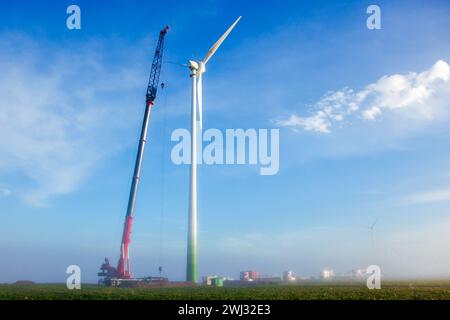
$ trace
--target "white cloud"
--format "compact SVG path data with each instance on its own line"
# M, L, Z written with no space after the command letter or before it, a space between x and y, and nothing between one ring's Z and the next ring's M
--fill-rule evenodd
M293 114L286 119L277 121L278 125L323 133L329 133L333 124L340 122L352 116L370 121L380 118L387 111L401 110L405 112L400 116L412 117L430 120L434 120L439 107L428 100L433 96L438 96L448 89L448 84L450 77L450 67L445 61L439 60L429 69L420 73L412 72L404 75L396 74L382 77L377 82L367 85L364 89L357 91L347 88L334 92L327 93L317 102L313 106L314 112L309 116L300 116Z
M411 204L425 204L439 202L446 202L450 201L450 188L440 188L442 189L437 189L424 191L416 193L411 194L405 197L403 203L410 205Z
M12 194L11 190L8 190L10 189L4 187L0 187L0 195L6 197L11 195Z
M329 133L330 122L327 118L327 116L324 112L320 111L314 115L309 117L300 117L294 114L290 116L287 120L284 120L280 123L284 126L295 127L293 128L300 127L307 131L315 131L325 133Z
M123 121L131 102L124 103L121 97L135 88L141 77L127 65L111 68L105 62L108 49L100 43L93 42L79 47L56 47L44 42L38 43L21 34L0 34L0 136L0 177L13 176L14 189L19 197L34 205L45 205L51 196L73 192L87 178L98 161L115 150L120 133L128 121ZM141 82L137 88L142 89Z

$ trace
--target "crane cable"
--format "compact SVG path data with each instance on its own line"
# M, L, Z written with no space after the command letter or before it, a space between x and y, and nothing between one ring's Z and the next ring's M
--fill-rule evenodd
M165 93L165 84L162 80L161 87L163 95L163 99L161 107L162 119L162 134L161 132L162 139L160 140L162 144L161 161L161 202L160 206L161 210L160 212L159 239L159 263L158 270L160 276L163 271L163 263L164 258L163 254L164 250L164 229L165 207L165 173L166 140L165 142L166 135L167 121L166 116L167 96ZM164 73L164 70L161 71Z

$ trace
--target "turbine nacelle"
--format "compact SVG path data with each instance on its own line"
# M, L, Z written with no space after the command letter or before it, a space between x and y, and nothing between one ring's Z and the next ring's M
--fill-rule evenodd
M196 75L204 73L206 70L205 63L201 61L199 61L189 60L187 64L188 68L191 70L193 75L195 74Z

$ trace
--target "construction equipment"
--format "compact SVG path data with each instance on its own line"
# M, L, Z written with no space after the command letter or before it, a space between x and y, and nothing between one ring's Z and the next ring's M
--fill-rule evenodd
M111 266L107 257L100 268L101 271L97 274L101 277L100 283L106 284L123 283L128 279L128 282L134 282L141 280L139 279L133 279L130 267L129 251L130 237L133 219L138 185L139 181L145 144L146 143L150 112L156 98L157 91L159 84L162 62L165 36L169 28L167 25L165 28L160 31L159 37L152 65L146 95L146 106L135 164L133 178L128 203L123 232L120 251L121 252L117 268ZM167 279L159 277L155 278L149 277L140 279L142 280L146 280L166 281Z

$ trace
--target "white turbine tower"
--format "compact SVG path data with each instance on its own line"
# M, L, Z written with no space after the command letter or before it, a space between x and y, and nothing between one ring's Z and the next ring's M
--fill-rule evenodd
M192 79L192 92L191 145L191 160L190 183L189 215L188 228L187 266L186 277L186 281L197 282L198 277L197 272L197 117L198 119L200 131L202 130L202 75L206 70L205 66L209 60L214 54L241 18L240 16L217 41L208 51L203 61L198 61L190 60L187 65L191 72L190 75Z

